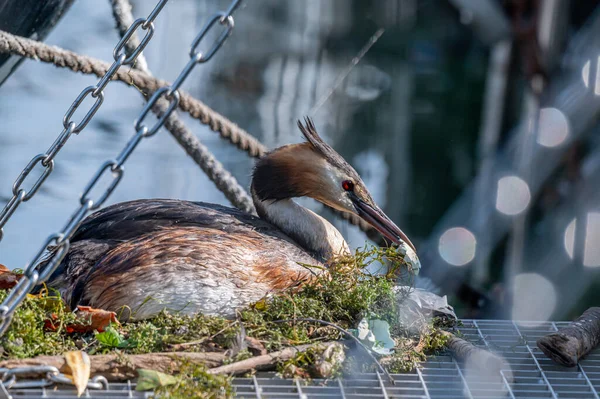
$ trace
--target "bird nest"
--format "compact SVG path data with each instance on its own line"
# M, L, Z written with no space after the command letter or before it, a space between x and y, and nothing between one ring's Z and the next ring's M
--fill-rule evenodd
M258 370L276 370L284 377L329 378L348 373L373 371L396 372L409 371L428 355L444 349L448 336L440 333L439 319L405 305L413 291L404 279L412 277L402 254L394 248L369 247L356 251L355 255L335 257L324 274L316 271L313 279L302 285L265 298L248 308L240 309L234 320L198 314L193 316L163 312L151 319L119 324L115 313L81 307L74 312L67 308L57 293L43 288L38 295L29 295L16 313L8 332L0 339L2 362L1 367L14 367L25 361L64 367L63 354L72 351L84 351L91 360L91 375L103 375L112 381L138 379L138 389L149 389L174 396L226 397L231 394L230 376L250 374ZM368 272L378 265L385 271L376 273ZM6 297L8 291L0 291L0 301Z

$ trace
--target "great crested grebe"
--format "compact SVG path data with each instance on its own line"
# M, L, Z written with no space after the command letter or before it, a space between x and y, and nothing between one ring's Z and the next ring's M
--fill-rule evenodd
M337 153L319 137L311 120L307 118L306 125L297 122L307 141L278 148L259 159L253 171L251 193L259 218L235 209L213 204L164 199L148 199L114 204L87 217L73 236L69 252L47 285L59 290L71 308L81 305L116 311L124 306L133 310L133 318L140 319L150 317L164 309L229 317L233 316L237 308L256 302L267 294L293 286L306 279L313 273L305 265L322 265L335 254L349 253L349 247L339 231L325 219L294 202L291 198L308 196L339 210L356 214L368 222L389 240L401 246L418 262L413 245L407 237L377 206L356 171Z

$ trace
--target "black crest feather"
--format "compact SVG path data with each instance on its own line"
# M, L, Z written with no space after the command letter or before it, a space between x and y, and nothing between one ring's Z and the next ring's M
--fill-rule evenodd
M359 178L357 172L329 145L318 135L314 124L311 118L305 116L305 126L299 119L297 123L299 128L304 136L316 151L320 153L333 165L343 170L351 176Z

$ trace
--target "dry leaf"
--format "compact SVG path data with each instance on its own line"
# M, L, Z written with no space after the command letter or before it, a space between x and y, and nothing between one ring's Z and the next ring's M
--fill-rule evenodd
M44 322L44 329L47 331L55 331L59 328L58 327L55 323L56 320L57 322L58 316L54 313L50 313L52 314L49 314L47 319Z
M18 274L11 271L4 265L0 264L0 289L9 289L15 286L19 280L22 276L22 274Z
M245 341L249 351L255 356L261 355L265 355L268 353L266 349L262 343L257 339L252 337L246 336Z
M86 352L78 351L71 351L64 354L66 365L64 372L67 377L71 379L76 388L78 396L79 397L85 392L90 377L91 367L90 359Z
M67 333L84 333L96 331L102 332L111 324L121 325L120 324L117 319L115 312L108 311L100 309L96 309L88 306L78 306L77 318L82 321L79 323L69 324L66 328Z

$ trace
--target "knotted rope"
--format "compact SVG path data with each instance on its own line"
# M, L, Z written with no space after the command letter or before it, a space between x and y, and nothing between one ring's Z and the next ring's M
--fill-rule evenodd
M237 180L216 158L207 147L203 145L200 141L187 127L175 112L166 119L165 127L192 158L215 185L235 207L251 214L255 214L254 204L250 196ZM131 11L131 5L128 0L111 0L113 15L121 38L134 21ZM151 77L153 77L143 53L138 56L134 67ZM167 111L170 103L162 97L151 110L159 117ZM128 54L135 50L140 42L138 34L134 33L126 44Z
M39 42L0 31L0 52L14 54L68 68L75 72L80 72L86 74L92 74L102 78L106 72L110 64L100 60ZM266 147L255 138L232 122L203 103L181 90L179 108L209 127L240 149L246 151L251 157L260 157L267 151ZM155 78L143 72L133 69L120 69L116 74L114 79L136 87L148 98L158 89L169 84L169 82Z
M101 78L109 68L109 63L88 56L82 55L54 46L50 46L46 44L0 31L0 52L17 55L67 68L75 72L95 75ZM180 91L180 97L179 108L205 125L238 148L246 152L251 156L257 158L267 152L266 147L255 138L222 115L183 91ZM148 98L158 89L170 83L156 78L136 69L125 70L120 68L113 79L136 87ZM355 215L339 212L334 210L334 212L354 225L359 226L362 231L366 232L368 237L379 242L381 238L374 229ZM188 146L192 141L187 138L183 139L177 141L190 153ZM197 156L207 153L200 150L203 146L200 142L196 150Z

